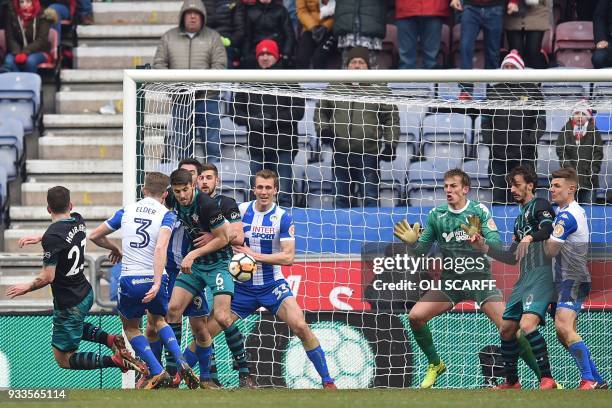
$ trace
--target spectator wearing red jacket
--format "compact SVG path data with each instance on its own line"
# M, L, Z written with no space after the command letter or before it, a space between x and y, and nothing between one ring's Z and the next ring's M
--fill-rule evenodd
M417 51L417 42L420 41L423 57L423 68L430 69L437 67L437 57L440 49L443 20L450 15L449 0L396 0L395 6L396 10L396 21L400 60L399 69L416 69Z

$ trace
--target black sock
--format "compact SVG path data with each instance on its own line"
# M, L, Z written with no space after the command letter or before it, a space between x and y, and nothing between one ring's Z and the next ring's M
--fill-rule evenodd
M552 377L547 347L545 340L537 329L525 336L529 342L531 346L534 356L538 364L542 377Z
M510 384L514 384L518 381L518 377L517 366L519 355L519 347L518 343L516 339L509 340L505 340L501 339L501 352L504 366L504 370L506 381Z
M242 334L236 325L234 323L224 331L226 339L227 344L237 364L240 373L244 373L248 374L249 370L244 343L244 338Z
M93 342L105 345L109 344L108 343L108 334L101 328L93 325L89 323L85 323L83 327L83 334L82 339L86 341Z
M103 356L98 353L88 352L77 352L72 354L69 359L70 369L77 370L92 370L102 368L111 367L115 367L116 365L112 360L111 356Z

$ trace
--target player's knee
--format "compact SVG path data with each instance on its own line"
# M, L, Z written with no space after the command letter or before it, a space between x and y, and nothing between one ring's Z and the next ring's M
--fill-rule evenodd
M225 329L231 326L233 322L232 319L231 313L227 311L223 310L214 310L214 318L221 327L223 329Z
M509 340L513 338L516 338L517 334L517 327L513 324L509 324L508 322L504 321L501 326L499 330L501 338L504 340Z
M306 320L301 319L301 320L292 325L292 329L296 336L302 340L302 341L307 340L311 337L311 331L308 325L305 321Z
M571 336L573 333L573 327L569 326L563 322L559 322L555 321L555 326L557 337L562 344L567 345Z
M410 311L409 316L409 322L411 327L415 329L417 329L423 326L426 322L425 316L417 312Z
M527 334L532 332L536 330L538 327L538 322L528 321L526 322L521 322L520 324L520 328L522 332Z
M157 338L157 332L156 328L152 323L148 321L145 330L145 335L148 340L153 340Z
M167 318L168 322L171 323L175 323L181 321L183 311L179 303L178 303L173 302L168 305Z
M65 369L71 369L69 360L72 353L56 353L54 357L58 366L59 367Z

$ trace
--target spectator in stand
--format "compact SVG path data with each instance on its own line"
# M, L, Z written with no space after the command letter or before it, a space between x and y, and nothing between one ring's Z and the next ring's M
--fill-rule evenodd
M291 23L294 30L294 35L295 33L297 37L299 26L299 22L297 14L296 5L296 0L283 0L283 5L287 10L288 11Z
M5 58L4 67L6 71L22 71L36 73L38 65L48 60L48 54L50 50L50 44L48 40L50 26L55 23L53 13L43 12L39 0L13 0L12 5L6 18L6 29L5 34L8 52Z
M516 49L523 58L527 67L538 69L543 69L547 68L546 60L542 51L542 42L545 32L551 28L550 24L552 19L552 0L522 0L519 4L518 11L506 17L504 24L509 47L511 49Z
M500 51L503 29L504 12L506 8L509 15L518 11L518 0L509 0L506 7L506 0L462 0L451 0L450 5L454 10L461 11L460 69L472 69L476 41L481 28L484 32L485 52L485 69L495 69L499 67ZM459 99L470 99L473 91L473 86L468 84L461 84L462 90Z
M304 69L311 68L311 61L313 69L326 69L330 56L336 52L336 42L332 33L334 9L336 0L296 0L297 11L297 15L302 26L303 30L298 42L296 61L297 68Z
M379 190L379 160L392 161L396 158L396 149L400 133L399 113L396 106L387 104L332 100L322 100L315 110L314 121L316 130L323 144L332 146L333 154L333 177L335 181L335 203L338 208L351 207L352 199L357 197L353 195L352 189L358 189L364 206L374 206L378 204ZM347 55L347 69L369 69L368 49L361 47L354 47ZM345 92L353 90L357 93L374 84L341 84L336 86ZM335 88L332 84L331 92Z
M574 168L578 172L579 182L577 200L580 204L591 204L595 198L595 193L599 186L599 179L604 153L602 137L595 124L592 109L586 100L582 100L574 107L572 116L561 131L556 143L556 150L561 166Z
M78 20L79 25L90 25L94 24L93 9L92 0L77 0L76 13Z
M278 44L280 52L280 59L281 67L286 68L292 68L294 62L295 34L290 19L288 11L283 5L274 3L270 0L258 0L255 4L246 6L246 29L242 55L243 59L242 64L244 68L258 68L258 63L255 54L255 48L263 39L272 39Z
M537 144L546 126L545 119L545 111L524 110L519 108L511 109L507 105L514 103L523 104L544 99L538 84L532 83L499 83L487 88L487 98L491 101L502 101L499 108L483 111L482 126L482 134L483 142L491 146L491 155L490 170L494 204L505 204L514 202L507 184L506 176L511 170L520 165L526 166L535 170L535 164L537 157ZM504 59L501 66L502 69L524 69L525 65L520 55L516 50L512 50Z
M596 48L592 57L592 61L594 68L603 68L612 66L612 54L609 46L609 42L612 41L612 0L599 0L597 3L595 12L593 18L593 29Z
M305 100L299 97L279 96L271 94L245 93L234 93L234 100L230 107L233 119L236 124L247 127L250 159L250 169L253 176L261 169L269 169L276 172L279 176L279 188L278 205L285 207L292 207L293 180L292 165L298 150L297 123L304 115ZM256 47L256 55L259 69L282 69L280 62L280 51L277 43L269 38L259 42Z
M227 66L230 68L239 66L240 62L240 52L244 38L245 22L245 5L239 0L204 0L207 15L206 26L216 31L222 36L222 40L225 47L228 58Z
M354 47L363 47L369 50L369 60L368 65L370 69L378 69L378 64L377 57L380 50L382 50L382 42L386 35L386 17L387 5L385 1L381 0L336 0L336 6L334 16L334 23L333 28L334 34L338 41L338 48L342 53L342 66L346 67L348 64L348 55L350 50Z
M168 31L162 36L154 57L153 65L154 69L227 69L227 55L220 34L204 25L206 18L206 10L201 0L185 0L180 11L178 26ZM219 97L218 91L203 90L195 92L195 130L192 124L193 105L189 94L176 94L172 106L172 130L166 136L163 161L176 160L194 156L194 147L191 143L192 136L191 131L196 132L196 138L204 142L204 152L207 162L218 162L221 156L220 149L220 130Z
M423 57L423 69L429 69L438 68L437 59L440 48L443 22L450 14L449 0L396 0L396 17L397 35L399 46L399 69L416 69L417 53L417 40L420 40Z

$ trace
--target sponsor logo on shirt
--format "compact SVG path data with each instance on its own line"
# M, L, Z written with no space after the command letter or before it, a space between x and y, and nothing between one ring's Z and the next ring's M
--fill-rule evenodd
M491 218L490 218L487 223L488 228L492 231L497 231L497 227L493 219Z
M291 237L293 237L295 236L295 226L293 224L289 227L288 232Z
M223 215L222 214L218 214L215 218L211 219L211 224L216 224L222 221L223 217Z
M257 238L265 240L270 240L274 239L275 235L275 227L271 226L266 226L252 225L251 228L251 238Z

